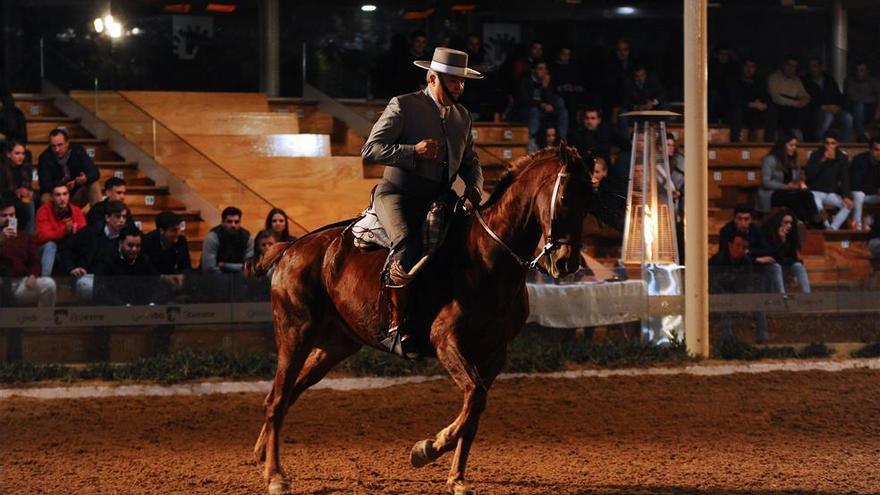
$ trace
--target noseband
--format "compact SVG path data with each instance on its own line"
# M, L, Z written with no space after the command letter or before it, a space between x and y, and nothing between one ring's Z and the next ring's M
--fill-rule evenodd
M521 266L528 269L539 269L541 272L546 273L545 269L537 264L544 257L557 250L563 245L573 245L571 239L567 237L554 238L552 234L553 226L556 216L557 205L560 187L563 181L568 179L570 174L565 171L566 165L564 164L557 174L552 193L550 207L550 221L548 230L545 236L548 240L542 248L540 252L535 258L530 261L521 257L491 230L480 214L478 208L473 210L479 222L488 235L503 247L517 262Z

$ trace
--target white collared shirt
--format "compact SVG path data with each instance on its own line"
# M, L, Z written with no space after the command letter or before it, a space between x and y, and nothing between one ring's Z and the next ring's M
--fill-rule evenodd
M432 91L430 91L430 87L426 87L424 91L425 91L428 96L432 99L439 110L441 115L441 118L445 118L448 114L450 106L444 106L437 100Z

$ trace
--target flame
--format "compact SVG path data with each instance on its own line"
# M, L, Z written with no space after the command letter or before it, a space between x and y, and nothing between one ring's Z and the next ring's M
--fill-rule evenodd
M643 230L644 234L645 250L645 260L654 260L654 255L653 250L654 246L655 234L657 227L657 221L650 206L646 204L644 207L643 223L644 222Z

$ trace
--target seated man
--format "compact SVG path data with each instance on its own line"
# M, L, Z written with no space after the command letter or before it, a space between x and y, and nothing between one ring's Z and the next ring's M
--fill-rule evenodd
M204 240L202 253L201 268L202 273L242 273L245 261L253 257L254 245L253 238L248 231L241 226L241 220L242 214L241 210L233 206L229 206L222 211L221 215L222 223L212 228Z
M110 201L114 201L125 202L126 194L126 183L123 178L111 177L105 181L104 188L104 199L101 201L92 205L86 216L88 225L96 225L103 222L106 211L107 205ZM133 215L128 215L126 225L133 227L135 226Z
M112 201L107 204L104 222L97 225L92 225L78 232L66 245L61 251L61 263L66 273L75 279L75 290L78 297L82 300L91 300L94 293L94 280L96 274L105 274L110 270L109 265L114 263L119 254L117 241L120 232L125 226L129 211L123 203L118 201Z
M53 201L43 204L36 212L36 239L41 259L41 275L47 277L52 275L57 255L64 243L86 227L86 219L81 209L69 203L69 185L63 180L55 184L51 191Z
M539 133L543 124L547 122L554 123L560 139L566 139L568 128L568 112L563 101L553 90L547 64L542 60L534 60L531 72L521 77L517 84L517 93L516 97L517 117L519 121L527 123L529 130L529 152L537 151L538 147Z
M825 136L822 146L810 154L806 170L806 183L814 197L817 209L821 214L827 205L838 209L832 221L825 221L825 228L833 230L838 230L849 216L854 205L850 188L849 169L849 161L847 155L840 149L836 133L829 131Z
M809 107L814 121L814 138L819 140L836 123L840 128L840 136L842 141L847 142L851 141L853 128L853 116L843 108L844 104L844 98L836 81L826 73L822 61L816 57L809 60L809 73L802 78L803 84L811 99Z
M628 151L631 146L629 139L613 127L603 121L602 112L598 108L588 107L583 112L580 125L576 126L571 136L570 144L576 147L582 157L591 156L603 158L607 164L611 164L612 149L616 148L621 152ZM624 173L614 178L619 180L625 177L629 173ZM630 163L626 163L627 168Z
M143 237L143 252L149 261L158 273L167 275L188 273L192 271L191 260L187 239L181 233L181 227L182 220L180 216L171 211L162 211L156 218L156 230Z
M857 140L865 140L869 138L866 127L880 119L880 84L880 80L870 75L870 71L866 62L860 61L855 64L855 74L847 78L844 85L844 92L853 114L853 122Z
M794 134L799 140L803 140L803 130L806 120L805 109L809 104L811 99L798 76L798 60L790 55L785 57L782 68L776 71L769 76L767 81L768 91L773 104L769 109L765 140L771 142L776 138L777 129Z
M97 275L95 282L95 300L105 304L130 304L141 305L158 302L165 298L161 291L162 287L159 283L158 273L142 253L142 232L134 227L124 226L119 232L117 239L117 254L109 262L102 265L102 270Z
M850 180L853 203L853 218L856 230L862 230L864 225L863 216L863 204L880 204L880 141L873 138L869 142L869 149L853 158L850 168ZM875 218L875 223L880 220Z
M56 128L49 133L49 145L39 156L38 172L40 188L43 203L49 202L52 189L56 183L63 180L67 183L72 203L83 208L87 204L96 204L100 199L100 194L98 181L100 173L82 146L70 142L66 129Z
M754 266L754 270L763 276L764 284L763 291L770 293L785 293L782 267L773 258L774 251L767 243L759 227L753 223L752 210L748 205L740 204L734 208L734 219L723 226L719 234L719 248L722 252L729 243L732 236L736 233L743 235L748 240L747 253L749 260Z
M664 89L659 80L653 74L649 74L645 66L640 64L634 67L631 77L626 79L623 86L621 113L649 110L660 110L669 108L669 103L666 97ZM629 134L630 119L626 117L619 117L619 128L622 133Z
M755 131L763 129L766 124L768 105L770 101L766 88L766 82L757 76L757 64L752 58L744 58L740 76L728 84L728 108L725 112L731 128L730 137L732 143L740 142L742 127L748 129L750 135L748 139L755 141Z
M709 261L709 272L710 293L718 294L729 293L751 293L760 291L759 287L758 278L753 260L748 254L749 248L749 236L741 231L733 231L721 244L718 252ZM757 310L754 315L756 325L755 332L755 340L759 343L767 342L769 338L766 315L763 311ZM734 315L729 313L724 313L721 320L723 338L733 338L732 320Z
M36 244L33 238L22 229L23 225L17 225L15 202L15 196L5 196L0 199L0 277L13 279L8 287L14 300L18 303L30 303L36 301L39 307L53 307L56 299L56 284L52 278L40 276L40 266Z

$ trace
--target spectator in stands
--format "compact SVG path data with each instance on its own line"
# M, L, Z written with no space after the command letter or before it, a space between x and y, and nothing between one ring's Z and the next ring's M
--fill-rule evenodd
M416 30L409 36L409 48L405 56L399 59L395 71L398 80L396 90L392 94L408 93L420 90L424 85L424 75L418 68L414 66L413 62L419 60L430 60L430 55L428 51L428 44L427 35L422 30Z
M24 143L15 139L6 141L6 147L0 160L0 194L9 192L19 199L19 209L22 214L18 220L23 226L23 230L29 234L34 235L35 231L35 202L33 196L33 167L26 160L26 149Z
M604 113L613 123L617 114L617 110L621 105L621 91L625 81L632 72L635 65L635 61L631 55L631 49L629 41L625 39L619 39L616 44L614 54L603 64L604 84L603 99Z
M669 162L670 180L667 181L666 172L658 163L658 168L657 173L659 190L658 191L660 200L666 202L666 183L669 182L672 196L673 209L675 214L676 221L679 221L683 215L684 181L685 159L677 143L675 136L671 133L667 133L665 143L665 148Z
M599 192L602 187L602 185L606 183L605 180L608 176L608 166L603 157L598 156L594 158L594 164L591 176L591 182L594 192Z
M741 70L730 49L725 45L721 44L716 47L712 58L708 62L708 109L710 122L716 122L722 119L729 119L723 112L729 107L730 85L740 76Z
M116 201L125 202L127 187L125 180L117 177L111 177L104 182L104 199L93 205L86 216L87 222L90 225L98 224L104 221L107 205L111 201ZM134 218L132 214L127 216L127 226L135 227Z
M659 81L653 74L649 74L645 66L640 64L635 66L631 77L626 79L624 83L621 101L621 112L625 112L645 110L656 110L669 108L664 89ZM619 128L624 134L628 134L630 119L623 117L619 117Z
M880 80L870 75L867 63L863 62L857 62L854 75L846 79L844 86L845 95L853 114L854 128L858 140L869 140L869 136L866 127L880 119L880 84Z
M825 227L834 230L838 230L849 216L854 205L850 186L848 157L839 147L837 135L834 131L828 131L824 137L823 145L810 154L806 172L806 183L813 195L817 210L823 214L825 205L839 209L831 221L825 221Z
M759 227L753 223L752 210L748 205L741 204L734 207L734 219L723 226L719 234L719 244L721 250L725 249L734 233L745 235L749 242L748 251L748 256L754 264L756 270L760 272L764 280L764 291L771 293L784 293L784 288L782 268L773 257L774 252L767 243Z
M100 201L100 193L98 181L99 173L92 160L80 144L71 143L67 131L61 128L56 128L49 133L49 146L39 156L38 172L42 202L49 202L52 189L57 182L63 179L68 183L72 203L80 207Z
M710 293L747 293L760 292L759 276L752 258L748 254L750 247L749 236L739 231L734 231L730 236L722 241L721 248L709 261L710 277ZM755 322L755 339L759 344L767 341L769 337L766 315L763 311L756 310L754 314ZM733 338L733 333L732 323L734 314L724 313L721 320L722 338Z
M513 75L516 80L526 77L531 70L533 70L536 63L544 60L544 54L543 43L538 40L532 40L529 44L525 56L518 59L514 62L513 71Z
M862 230L864 225L863 216L863 204L880 205L880 140L872 138L869 142L869 149L853 158L850 168L850 182L853 201L853 218L856 230Z
M802 78L802 82L807 92L810 96L810 105L811 117L814 122L814 138L819 139L835 124L840 127L840 137L845 142L851 141L853 129L853 115L844 109L844 98L836 81L826 73L823 62L815 57L810 59L808 73Z
M541 134L539 142L539 147L541 148L558 146L559 143L558 138L558 134L556 128L551 126L547 126L544 130L543 134Z
M0 144L4 141L19 141L27 144L28 140L26 121L23 112L17 107L11 94L7 93L0 96Z
M104 304L125 305L143 305L151 303L161 302L165 299L160 282L159 274L144 254L142 250L142 232L135 227L124 226L119 232L116 240L117 252L108 262L102 265L102 270L95 279L95 299Z
M260 259L263 254L272 245L277 242L270 231L262 230L256 237L254 244L254 256L251 258L256 261Z
M166 275L178 275L192 272L191 259L187 239L181 233L182 217L171 211L164 211L155 216L156 230L143 237L143 253L158 273Z
M728 84L728 107L724 115L730 124L731 142L735 143L741 141L741 132L744 125L750 134L749 139L755 141L755 130L763 129L766 124L768 105L770 101L765 82L757 76L757 64L752 58L745 58L742 65L741 75Z
M785 132L790 132L797 136L799 140L803 140L803 130L806 120L805 109L809 104L811 99L798 76L798 60L793 56L789 55L784 58L784 62L781 69L777 70L768 77L768 92L773 103L769 109L767 127L765 139L770 140L775 139L777 130L781 128Z
M570 117L574 117L574 111L582 101L584 97L584 82L582 76L581 68L572 59L572 50L568 45L564 45L557 50L556 59L550 67L550 72L555 91L565 103L567 109L571 109Z
M563 101L552 89L551 78L545 62L541 60L536 60L530 74L524 76L519 80L517 95L518 120L527 123L529 131L529 153L538 150L538 136L543 124L550 122L555 123L559 136L563 139L567 138L568 120L568 114Z
M42 205L36 213L36 238L41 259L41 276L51 276L59 253L66 243L75 235L86 228L86 219L81 209L70 203L68 183L63 180L58 182L52 190L52 201Z
M582 157L592 156L602 158L609 168L609 186L620 194L625 195L626 184L629 174L629 152L631 145L629 140L614 127L604 122L601 109L593 107L587 107L582 114L581 122L572 133L570 143L576 147ZM612 155L615 147L620 154L620 158L616 163L612 161Z
M468 33L465 50L468 54L468 67L477 71L484 75L484 79L468 80L468 90L460 97L459 102L467 108L474 121L492 121L496 114L501 115L509 104L507 94L499 88L495 77L497 68L490 63L485 55L481 36L476 33Z
M794 275L801 292L810 294L811 290L808 276L802 261L799 257L799 251L800 243L793 211L783 208L765 221L763 225L763 233L775 261L787 271Z
M41 276L41 269L35 240L27 232L10 223L16 223L16 198L12 195L2 195L0 199L0 276L8 280L0 281L0 285L6 288L17 303L30 303L36 301L40 307L54 306L56 298L56 284L52 278Z
M118 238L120 233L125 226L129 212L128 208L120 201L112 201L107 204L104 221L100 224L91 225L81 230L65 245L60 254L61 263L66 273L75 279L75 290L78 297L82 300L91 300L94 293L95 275L104 275L111 272L111 266L119 255L119 247Z
M809 224L814 227L824 227L819 215L814 198L806 184L806 175L798 163L797 138L792 134L784 133L777 140L769 152L761 161L761 179L756 200L756 208L758 212L767 213L774 207L782 206L791 209L798 220Z
M869 241L868 246L872 257L876 258L880 258L880 221L875 221L871 226L869 234Z
M265 221L264 231L271 233L275 240L275 242L291 242L297 239L296 237L290 234L289 231L288 218L285 212L279 208L273 208L268 214Z
M241 220L242 214L241 210L233 206L228 206L221 214L222 223L211 229L204 241L202 253L201 269L202 273L240 273L246 260L252 257L254 252L254 242L249 232L241 226Z

